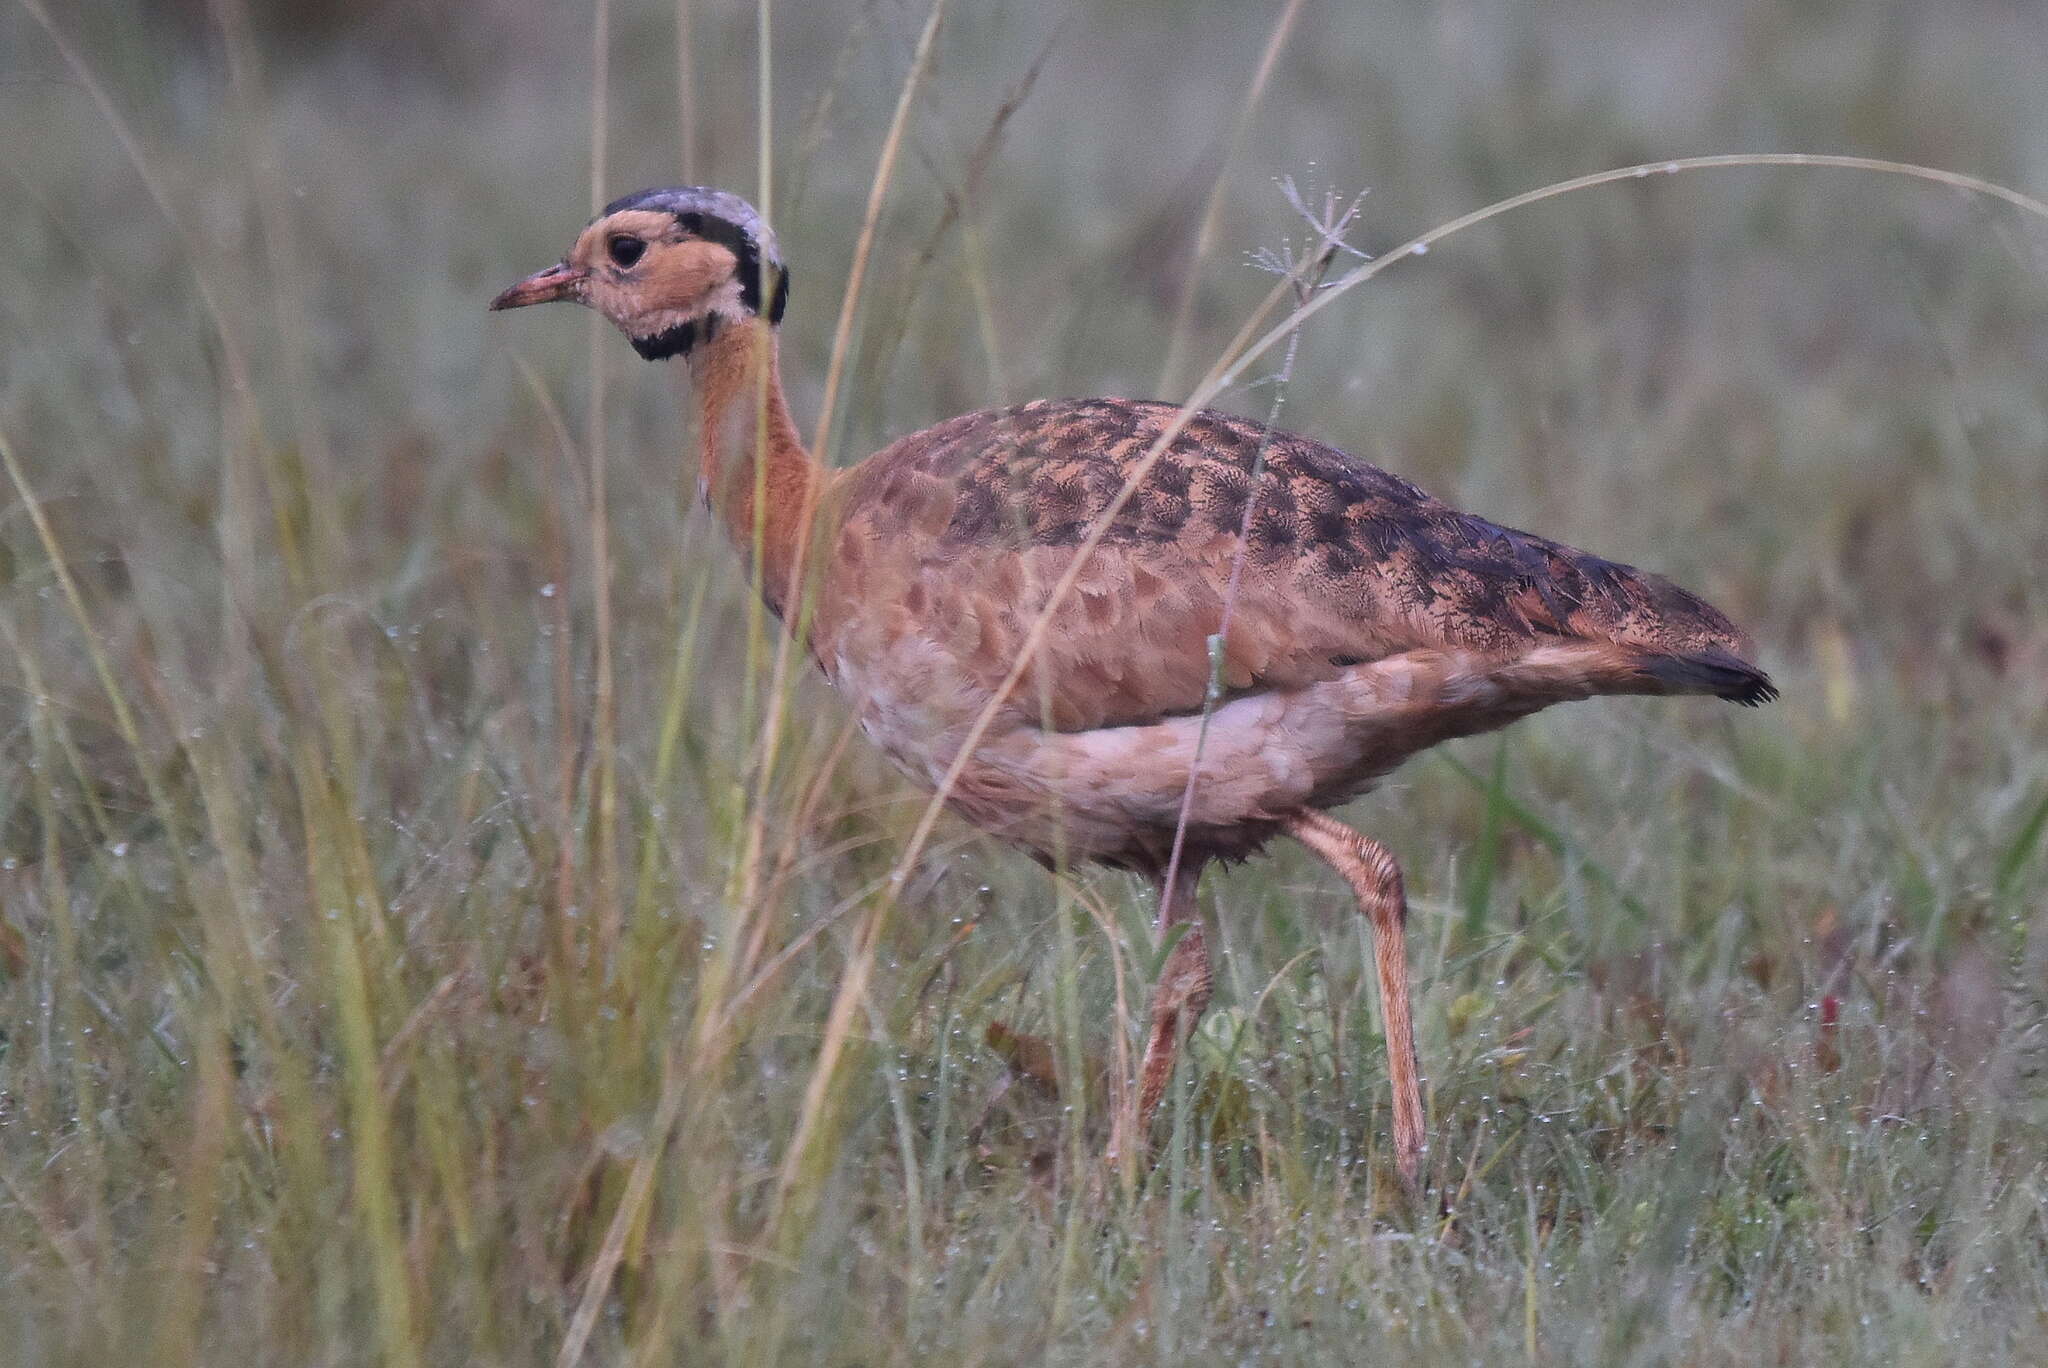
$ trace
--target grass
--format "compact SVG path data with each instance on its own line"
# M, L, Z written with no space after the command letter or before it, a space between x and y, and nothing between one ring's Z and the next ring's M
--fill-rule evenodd
M1359 188L1376 252L1479 205L1593 169L1743 146L1836 150L2048 186L2035 27L1973 4L1888 21L1753 3L1669 29L1591 0L1546 15L1388 14L1366 31L1319 7L1067 14L960 0L921 48L927 10L686 7L697 59L678 118L673 6L613 0L608 85L593 102L590 15L504 4L398 7L347 26L300 5L59 13L75 66L24 8L0 18L7 126L23 129L0 222L0 1064L0 1323L19 1362L553 1362L697 1363L2010 1361L2035 1353L2048 1301L2048 853L2044 250L2039 223L1941 190L1820 171L1733 171L1598 189L1504 216L1329 302L1294 358L1286 418L1485 513L1671 572L1751 625L1786 696L1766 711L1620 701L1560 711L1417 762L1350 813L1406 861L1432 1131L1429 1203L1409 1206L1393 1184L1367 933L1330 877L1288 849L1208 886L1219 982L1157 1166L1137 1191L1088 1192L1104 1104L1080 1079L1127 1061L1158 947L1141 889L1117 875L1044 873L946 819L898 882L924 806L870 755L823 683L777 657L716 530L693 507L676 396L612 344L600 386L569 319L487 320L482 300L560 251L589 194L671 179L689 125L701 178L751 192L772 144L775 217L797 281L785 356L800 414L832 408L841 453L992 399L1140 389L1220 355L1271 281L1233 261L1290 231L1267 170ZM986 1042L995 1023L1046 1043L1058 1098ZM894 177L873 173L913 66ZM858 244L865 303L833 313ZM1222 402L1264 414L1272 388L1239 382Z

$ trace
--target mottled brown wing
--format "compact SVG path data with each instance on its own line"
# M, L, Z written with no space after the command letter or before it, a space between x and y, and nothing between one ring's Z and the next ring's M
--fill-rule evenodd
M1527 646L1570 639L1625 643L1655 655L1740 663L1742 636L1716 609L1661 578L1459 512L1399 478L1328 446L1218 411L1195 414L1118 514L1076 585L1014 703L1062 731L1143 721L1200 709L1210 675L1208 638L1218 631L1248 509L1250 520L1222 675L1226 689L1288 688L1329 678L1346 667L1421 648L1471 649L1511 657ZM844 475L836 558L861 580L868 611L883 601L886 635L916 634L983 689L998 685L1080 542L1179 410L1170 404L1100 399L1047 401L969 414L900 440Z

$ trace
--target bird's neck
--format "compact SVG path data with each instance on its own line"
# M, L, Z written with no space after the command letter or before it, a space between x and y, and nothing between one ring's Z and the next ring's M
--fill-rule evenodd
M775 330L764 321L752 318L723 326L687 354L699 412L700 491L756 574L759 589L771 608L780 614L788 599L827 474L805 449L792 419L780 379Z

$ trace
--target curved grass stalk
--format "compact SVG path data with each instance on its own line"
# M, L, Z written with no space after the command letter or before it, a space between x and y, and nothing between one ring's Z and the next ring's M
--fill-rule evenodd
M1881 159L1825 154L1718 154L1633 165L1560 181L1495 202L1434 227L1392 251L1353 269L1241 349L1236 340L1184 403L1089 530L1021 644L1016 661L971 728L926 807L925 813L899 861L892 885L897 888L922 851L950 793L977 746L1037 655L1061 606L1113 522L1198 409L1242 376L1248 367L1342 295L1400 261L1425 254L1436 243L1509 212L1570 193L1620 181L1693 171L1755 167L1790 167L1847 169L1906 177L1994 198L2048 221L2048 203L1996 182L1935 168ZM1286 287L1284 282L1264 301L1238 337L1252 332Z

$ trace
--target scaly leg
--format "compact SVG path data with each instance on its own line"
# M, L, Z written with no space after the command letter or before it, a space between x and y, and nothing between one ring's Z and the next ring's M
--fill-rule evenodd
M1114 1169L1124 1158L1143 1154L1153 1118L1172 1075L1180 1045L1205 1010L1211 995L1212 977L1195 894L1203 861L1183 860L1170 894L1161 878L1161 903L1156 925L1162 937L1174 926L1188 922L1188 929L1170 952L1152 999L1150 1028L1140 1073L1136 1106L1118 1105L1107 1158Z
M1406 902L1399 865L1386 847L1322 813L1304 810L1287 819L1286 831L1327 863L1350 884L1360 908L1373 924L1375 957L1383 1012L1393 1099L1393 1127L1396 1162L1402 1177L1413 1184L1426 1138L1413 1033L1405 942Z

